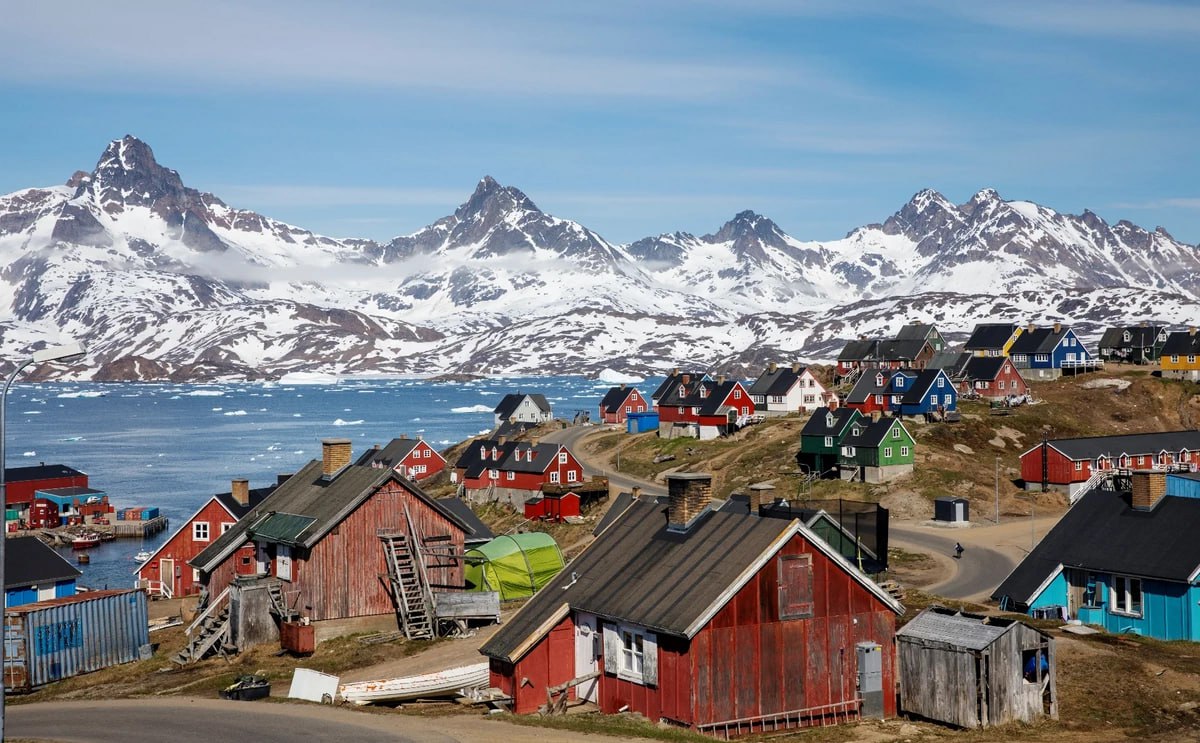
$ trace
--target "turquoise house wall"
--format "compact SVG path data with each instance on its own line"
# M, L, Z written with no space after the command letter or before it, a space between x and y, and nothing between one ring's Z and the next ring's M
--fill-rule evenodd
M1142 584L1142 610L1140 618L1111 612L1110 594L1111 575L1099 573L1096 577L1099 607L1080 607L1075 617L1085 624L1099 626L1113 634L1132 633L1163 640L1183 640L1200 641L1200 586L1190 586L1177 582L1143 579ZM1030 610L1056 605L1067 606L1068 586L1066 577L1063 573L1058 575L1042 593L1035 597L1029 606Z

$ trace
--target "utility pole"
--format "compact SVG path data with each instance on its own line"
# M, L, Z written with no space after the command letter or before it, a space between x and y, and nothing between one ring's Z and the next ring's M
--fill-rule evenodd
M1035 513L1035 505L1036 501L1035 496L1032 492L1030 499L1031 507L1031 553L1036 545Z
M995 466L996 470L995 475L995 523L999 524L1000 520L999 499L999 456L997 455L995 459Z

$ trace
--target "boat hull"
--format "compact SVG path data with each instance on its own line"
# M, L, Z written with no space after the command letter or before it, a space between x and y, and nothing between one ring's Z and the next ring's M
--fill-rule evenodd
M457 696L464 690L486 686L489 680L489 663L480 663L427 674L390 679L344 684L339 687L339 694L343 700L362 705L374 703L398 702L422 698Z

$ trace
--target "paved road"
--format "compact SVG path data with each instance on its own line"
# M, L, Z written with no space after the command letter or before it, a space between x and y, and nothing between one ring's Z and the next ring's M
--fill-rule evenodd
M914 551L951 558L947 564L954 572L953 577L925 589L940 596L962 600L973 599L977 600L986 599L1015 566L1015 562L1011 557L984 546L970 545L961 560L952 559L953 547L959 536L932 532L924 528L893 523L890 527L889 539L891 543L904 546ZM607 476L613 485L626 490L636 485L648 494L658 495L667 493L665 487L623 474L602 469L582 455L578 442L585 437L603 429L595 424L571 427L548 434L544 439L567 445L584 466L585 474Z

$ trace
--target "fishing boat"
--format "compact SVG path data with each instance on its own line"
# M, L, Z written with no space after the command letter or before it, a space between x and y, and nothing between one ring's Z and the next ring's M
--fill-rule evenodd
M134 557L134 560L139 563L144 563L150 559L153 553L151 551L143 549L137 552Z
M87 532L77 535L72 538L71 544L72 548L78 550L87 549L98 545L101 541L101 534L94 532Z
M339 686L339 694L343 700L359 705L394 702L428 698L466 696L469 690L487 686L489 679L489 663L479 663L426 674L389 679L343 684Z

